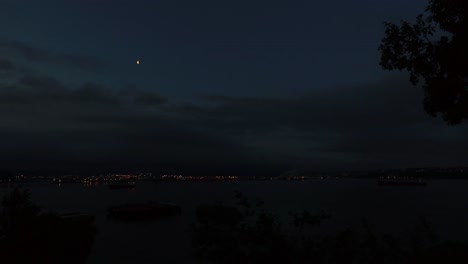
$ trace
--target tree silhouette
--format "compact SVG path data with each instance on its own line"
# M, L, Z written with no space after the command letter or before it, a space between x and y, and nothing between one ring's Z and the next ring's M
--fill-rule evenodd
M361 226L350 227L335 233L318 233L321 222L331 217L326 213L312 214L306 211L298 214L290 213L293 221L289 224L280 222L278 217L269 212L261 202L254 203L237 191L238 206L229 206L220 204L204 205L199 206L196 211L197 221L192 226L191 230L193 253L202 263L232 264L237 263L262 264L280 263L307 264L311 263L318 264L434 264L447 263L456 264L468 263L468 243L464 241L448 240L441 239L437 234L431 224L424 218L417 222L415 228L406 232L404 237L379 233L375 227L364 220Z
M400 25L385 22L385 35L379 48L381 55L380 65L387 70L407 70L410 74L410 80L414 86L421 80L425 92L424 105L425 111L432 116L436 117L439 112L448 124L457 124L468 118L468 93L467 89L468 79L468 0L430 0L425 12L417 16L415 24L402 20Z
M50 264L69 263L78 264L85 263L90 252L94 241L95 231L94 221L77 221L65 219L53 213L47 213L41 212L40 208L31 202L30 195L28 191L17 188L3 198L0 213L0 263L45 263Z

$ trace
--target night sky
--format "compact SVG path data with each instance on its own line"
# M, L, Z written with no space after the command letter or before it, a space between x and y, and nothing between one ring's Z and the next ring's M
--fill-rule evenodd
M0 165L4 168L86 168L97 169L120 168L157 170L162 172L237 174L278 174L290 170L331 170L434 166L468 166L467 125L448 126L439 118L432 118L425 114L422 106L423 90L409 85L407 73L385 72L380 68L378 46L383 36L383 21L412 20L425 7L425 1L391 0L269 1L117 0L0 0Z

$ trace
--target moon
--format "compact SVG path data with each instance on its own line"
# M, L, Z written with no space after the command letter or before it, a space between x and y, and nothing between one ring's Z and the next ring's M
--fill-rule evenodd
M140 60L137 60L136 63L138 66L140 64Z

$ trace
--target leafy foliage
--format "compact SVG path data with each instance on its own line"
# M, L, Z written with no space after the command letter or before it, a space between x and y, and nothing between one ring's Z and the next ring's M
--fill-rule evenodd
M88 222L66 220L53 213L43 213L38 206L32 203L30 199L30 194L27 190L23 190L16 188L10 194L5 196L2 203L2 209L0 213L0 263L45 263L49 264L62 263L85 263L94 241L95 229L94 223Z
M291 213L292 219L292 225L283 225L269 212L265 209L263 203L254 204L241 194L237 193L239 206L227 206L219 204L200 206L197 211L197 222L192 227L192 242L195 255L203 263L245 263L250 264L283 263L354 264L390 264L399 263L403 264L468 263L468 244L460 241L444 241L439 238L426 220L422 219L407 239L399 239L387 234L378 234L371 225L364 221L361 228L349 228L332 235L320 235L315 231L320 224L330 216L323 213L317 214L312 214L306 211L299 214Z
M451 124L456 124L468 118L468 93L467 89L468 81L468 2L464 0L430 0L425 13L418 15L414 24L404 21L399 25L391 23L385 23L385 35L379 48L381 55L380 65L386 70L407 70L410 74L410 80L415 86L420 81L424 82L423 86L425 91L424 106L426 112L433 116L441 113L445 121Z

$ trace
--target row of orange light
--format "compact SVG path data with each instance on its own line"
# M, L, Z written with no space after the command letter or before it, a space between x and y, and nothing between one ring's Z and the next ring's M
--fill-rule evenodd
M180 180L189 179L201 179L199 180L206 179L238 179L238 176L217 176L213 177L203 176L191 176L173 175L165 175L161 176L161 179L182 179Z

